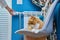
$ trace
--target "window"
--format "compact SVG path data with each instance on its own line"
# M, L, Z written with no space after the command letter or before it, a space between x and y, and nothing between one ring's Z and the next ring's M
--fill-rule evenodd
M11 40L11 19L12 21L11 16L6 9L0 7L0 40ZM11 3L9 3L8 4L11 8ZM6 1L7 1L8 0L6 0ZM9 0L9 2L10 2L10 1Z

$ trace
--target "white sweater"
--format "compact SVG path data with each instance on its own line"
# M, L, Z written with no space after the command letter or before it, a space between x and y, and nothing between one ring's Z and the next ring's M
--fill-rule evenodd
M5 7L7 6L7 4L5 0L0 0L0 6Z

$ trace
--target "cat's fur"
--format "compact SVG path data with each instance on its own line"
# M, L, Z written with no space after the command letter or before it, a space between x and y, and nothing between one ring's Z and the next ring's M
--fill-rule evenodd
M43 21L38 18L34 16L31 16L28 21L28 30L29 28L34 29L30 27L32 26L30 25L36 25L36 23L39 23L39 25L38 29L41 29L42 28L44 24Z

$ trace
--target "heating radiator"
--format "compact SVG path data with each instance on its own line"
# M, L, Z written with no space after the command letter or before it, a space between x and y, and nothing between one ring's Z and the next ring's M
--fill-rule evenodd
M11 40L11 17L7 11L6 9L2 8L0 8L0 40Z

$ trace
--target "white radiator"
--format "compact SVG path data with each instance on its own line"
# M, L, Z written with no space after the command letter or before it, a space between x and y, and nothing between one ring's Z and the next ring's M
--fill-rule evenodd
M0 40L11 40L11 17L7 11L5 9L1 8L0 9Z

